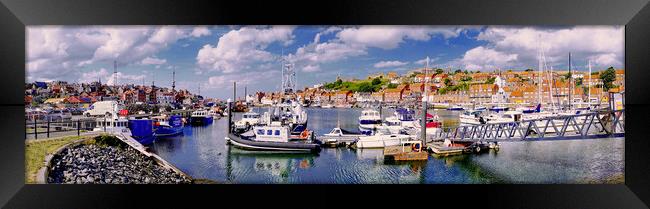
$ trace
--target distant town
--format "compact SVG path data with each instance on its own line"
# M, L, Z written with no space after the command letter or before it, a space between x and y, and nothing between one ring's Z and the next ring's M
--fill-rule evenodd
M335 107L349 107L369 103L379 103L391 105L403 105L414 104L422 100L425 90L429 93L426 101L434 103L469 104L501 103L524 104L536 104L539 100L561 104L572 102L588 102L592 100L601 101L607 99L607 92L619 92L624 91L625 74L623 69L610 68L606 70L595 71L591 73L579 71L575 71L570 74L567 70L555 70L550 77L547 72L541 73L535 70L496 70L489 72L459 70L429 69L419 68L401 75L394 71L373 74L363 78L348 78L338 77L335 81L323 83L293 91L257 92L236 98L238 102L257 106L270 105L290 99L297 99L303 104L331 105ZM70 83L62 81L27 83L25 87L25 107L36 107L47 105L63 108L86 108L96 101L117 101L126 105L151 105L168 109L199 108L223 105L225 101L219 99L207 98L184 89L179 89L149 85L126 84L114 86L97 81L90 83ZM500 98L497 96L500 90L505 97ZM541 93L539 88L540 74L542 85Z
M571 100L575 102L603 101L607 99L607 92L619 92L624 91L624 83L625 77L624 70L611 68L590 73L578 71L573 72L558 70L552 72L552 76L547 72L542 73L531 69L516 71L512 70L485 72L478 71L431 69L425 71L423 68L412 70L402 75L394 71L369 75L364 78L345 78L339 77L334 81L305 88L288 95L282 92L258 92L253 96L246 97L247 102L262 105L270 105L284 99L299 99L303 103L330 104L334 106L353 106L360 103L379 103L393 105L413 104L422 100L425 90L427 90L427 102L438 103L465 104L505 103L520 104L537 104L540 98L545 103L567 104ZM540 75L542 87L541 93L539 87ZM500 90L504 97L497 97Z

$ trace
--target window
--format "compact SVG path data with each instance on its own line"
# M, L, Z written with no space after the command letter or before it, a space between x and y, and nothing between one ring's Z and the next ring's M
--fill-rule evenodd
M264 130L263 129L259 129L257 132L257 135L264 135Z
M275 135L278 136L280 135L280 130L275 130Z
M267 135L272 135L272 130L267 130Z

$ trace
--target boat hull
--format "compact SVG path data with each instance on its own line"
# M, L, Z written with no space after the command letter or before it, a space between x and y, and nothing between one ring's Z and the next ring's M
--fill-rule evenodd
M183 128L181 127L171 127L159 126L156 130L155 132L156 136L160 137L167 136L174 136L179 135L183 133Z
M269 142L255 141L243 138L237 135L233 134L228 134L229 141L234 145L240 148L244 149L264 151L272 151L295 152L320 152L320 145L312 143L291 143Z
M208 125L212 123L213 123L213 118L210 116L206 117L192 117L191 119L191 123L194 125Z
M359 148L383 148L389 146L396 146L400 145L400 141L406 140L410 140L409 139L408 137L393 137L389 138L379 138L375 139L371 138L363 138L359 139L356 143L356 147ZM375 137L377 136L372 136Z

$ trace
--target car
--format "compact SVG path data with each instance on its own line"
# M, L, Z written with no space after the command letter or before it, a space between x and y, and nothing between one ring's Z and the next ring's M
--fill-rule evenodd
M51 110L47 115L47 119L53 121L58 121L71 120L72 116L71 112L69 110L65 109L54 109L56 110Z
M82 108L71 108L70 111L72 115L82 115L85 110Z

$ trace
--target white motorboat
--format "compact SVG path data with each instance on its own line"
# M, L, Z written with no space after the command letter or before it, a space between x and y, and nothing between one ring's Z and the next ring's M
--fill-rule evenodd
M380 114L378 111L370 109L366 109L361 112L361 116L359 118L359 129L362 133L366 134L375 130L379 127L381 126L381 122L382 122Z
M257 125L261 123L261 118L260 114L252 111L248 111L250 112L247 112L242 115L242 119L238 121L235 123L235 127L238 129L244 129L248 127Z
M387 117L383 123L381 128L387 129L392 134L400 134L401 132L404 128L402 124L402 123L403 122L396 118L398 117L390 116L392 117Z
M395 146L400 145L402 141L406 141L411 140L411 136L407 135L399 134L392 134L386 129L379 129L375 135L369 136L364 136L360 137L354 145L358 148L383 148L389 146Z

